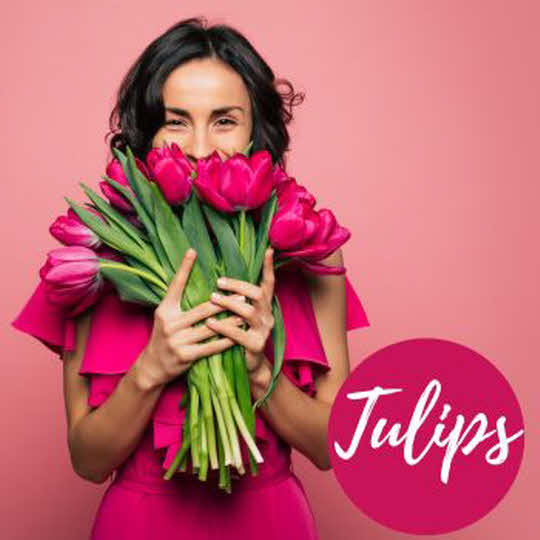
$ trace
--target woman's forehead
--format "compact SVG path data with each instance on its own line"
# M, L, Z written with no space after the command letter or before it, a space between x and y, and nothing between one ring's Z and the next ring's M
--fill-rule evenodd
M185 109L195 112L209 112L213 109L234 106L242 107L245 111L249 101L249 95L242 79L233 69L218 61L210 59L185 62L170 73L164 85L163 90L164 103L168 107Z

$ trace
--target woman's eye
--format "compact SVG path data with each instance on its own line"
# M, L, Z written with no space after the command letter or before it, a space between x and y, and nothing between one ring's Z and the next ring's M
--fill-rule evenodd
M236 123L234 120L227 118L222 118L217 121L217 124L221 126L232 125L236 125ZM171 119L167 121L164 123L167 125L185 126L185 123L180 120L176 119Z
M235 125L236 123L236 122L228 118L222 118L218 120L218 123L221 122L225 122L225 124L218 124L221 125L222 126L230 124Z

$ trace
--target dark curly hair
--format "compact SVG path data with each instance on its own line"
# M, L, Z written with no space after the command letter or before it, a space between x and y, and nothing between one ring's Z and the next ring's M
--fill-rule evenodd
M290 138L286 125L292 120L292 107L302 103L305 96L302 92L296 93L287 79L276 79L272 70L243 35L228 25L221 24L208 27L206 18L201 16L181 20L148 45L126 74L118 90L116 102L109 119L109 130L104 139L112 135L109 145L111 153L114 147L124 152L128 144L135 156L144 160L151 147L152 139L164 122L165 112L162 96L162 88L169 74L181 64L195 58L218 58L233 68L242 78L249 93L253 114L252 152L265 149L270 152L273 162L286 167L284 154L288 149ZM285 92L278 91L281 84L287 88Z

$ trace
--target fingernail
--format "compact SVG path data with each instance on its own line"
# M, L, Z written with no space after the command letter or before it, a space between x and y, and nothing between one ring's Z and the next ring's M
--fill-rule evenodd
M214 317L210 317L206 319L208 323L212 324L216 322L216 319Z
M220 286L224 286L226 283L226 279L222 277L221 277L217 279L217 285Z
M216 301L220 300L222 296L218 293L217 292L213 292L211 295L211 299Z

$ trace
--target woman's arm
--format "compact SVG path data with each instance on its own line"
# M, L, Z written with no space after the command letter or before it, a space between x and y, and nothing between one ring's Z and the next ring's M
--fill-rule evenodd
M327 372L318 376L315 383L317 391L315 398L308 396L285 376L279 377L273 392L264 406L260 409L277 433L292 446L304 454L321 470L329 470L331 466L326 444L328 423L332 404L340 387L349 374L350 369L346 333L346 306L345 277L341 275L322 275L305 274L310 287L310 291L321 339L330 368ZM271 380L272 365L265 357L260 368L250 376L253 396L257 400L263 396ZM340 248L322 262L332 265L343 265L343 256Z
M88 405L88 387L86 378L78 373L83 359L90 326L91 313L87 312L77 319L76 350L63 353L64 373L64 392L68 429L68 442L73 468L78 475L90 481L100 484L104 482L116 468L122 464L136 447L146 428L154 407L160 395L163 385L152 389L140 367L140 359L144 354L144 350L129 370L119 382L114 391L100 407L93 409Z

